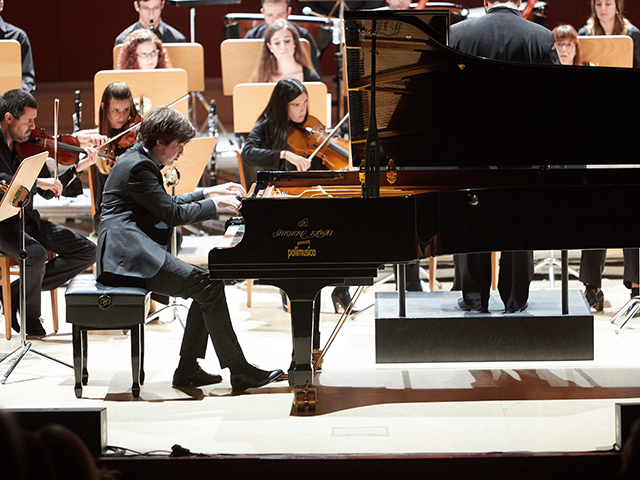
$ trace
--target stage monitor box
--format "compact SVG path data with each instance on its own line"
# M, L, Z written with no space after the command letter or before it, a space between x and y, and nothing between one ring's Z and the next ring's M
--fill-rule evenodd
M107 408L58 408L24 409L8 409L15 417L20 426L24 429L30 431L36 431L48 424L59 424L69 429L79 436L94 457L100 457L108 445L107 438Z
M621 449L628 438L634 424L640 417L640 403L616 403L615 408L616 444Z

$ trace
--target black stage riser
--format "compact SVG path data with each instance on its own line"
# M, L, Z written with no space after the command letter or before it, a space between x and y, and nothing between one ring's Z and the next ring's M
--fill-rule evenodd
M569 291L569 315L561 315L561 295L559 291L531 291L529 301L529 308L523 312L515 314L504 314L502 303L495 292L490 301L488 314L465 312L457 308L457 299L461 296L460 292L407 292L406 317L398 317L398 302L396 293L377 293L376 298L376 363L478 362L503 361L547 361L594 360L594 339L593 316L580 291Z

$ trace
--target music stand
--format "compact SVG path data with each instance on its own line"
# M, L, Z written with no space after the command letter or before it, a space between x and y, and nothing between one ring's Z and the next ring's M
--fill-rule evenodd
M18 352L18 356L0 380L3 385L25 355L30 351L73 369L72 366L55 358L31 348L32 344L26 341L26 280L25 273L27 256L25 238L25 220L24 209L29 200L29 186L33 186L47 158L47 152L42 152L31 157L26 158L19 166L6 192L0 201L0 221L4 220L17 214L20 214L20 248L19 255L20 301L19 307L20 315L20 346L3 358L0 364Z

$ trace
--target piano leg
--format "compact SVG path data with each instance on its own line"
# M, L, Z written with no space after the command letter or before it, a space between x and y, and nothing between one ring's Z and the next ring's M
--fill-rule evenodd
M328 279L324 280L312 279L298 280L280 280L271 283L287 292L291 303L291 313L293 349L291 366L288 372L289 384L293 388L294 402L298 411L315 410L317 401L316 390L313 386L312 347L319 344L319 337L316 341L313 336L319 336L319 328L315 324L319 323L315 318L316 299L320 299L319 292L323 287L331 284L342 283L340 279Z

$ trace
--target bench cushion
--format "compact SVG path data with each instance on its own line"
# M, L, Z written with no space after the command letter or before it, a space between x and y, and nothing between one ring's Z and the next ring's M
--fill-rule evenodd
M96 282L93 276L78 276L72 280L66 290L65 298L66 302L66 322L76 325L96 329L112 329L123 328L138 324L144 324L148 313L150 293L147 289L132 287L119 287L105 286Z

